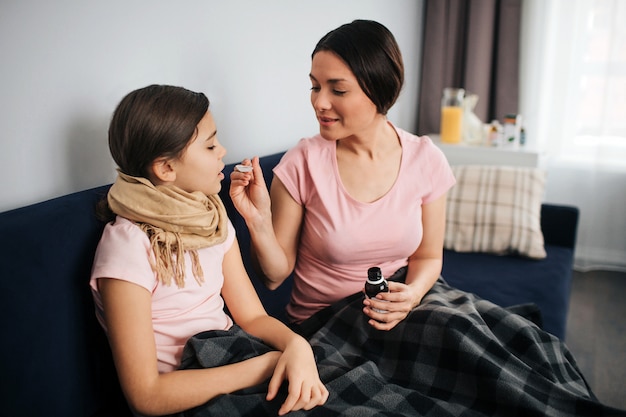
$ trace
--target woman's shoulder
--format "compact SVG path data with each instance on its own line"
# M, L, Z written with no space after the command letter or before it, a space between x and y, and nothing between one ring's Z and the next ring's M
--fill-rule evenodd
M317 135L300 139L293 147L286 151L279 165L285 166L290 165L299 166L303 167L313 163L315 167L321 159L325 158L334 143L324 139L321 135L317 134Z
M421 136L408 132L405 130L394 126L402 144L404 150L403 152L415 158L426 159L443 156L443 153L430 137L426 135Z
M411 147L427 147L436 146L430 137L426 135L420 136L416 134L407 131L394 125L392 125L396 131L401 142Z
M325 140L319 133L317 135L309 137L302 138L297 142L295 146L288 150L287 153L296 154L313 154L329 146L329 141Z

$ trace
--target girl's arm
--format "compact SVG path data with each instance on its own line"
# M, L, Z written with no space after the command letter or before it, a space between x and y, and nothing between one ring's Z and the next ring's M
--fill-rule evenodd
M116 279L100 278L98 282L106 317L109 341L122 389L130 405L136 412L146 415L158 415L174 413L200 405L218 395L231 392L260 383L270 377L280 356L280 352L273 352L235 364L210 369L174 371L169 373L158 374L156 349L151 317L151 294L146 289L132 283Z
M419 305L423 297L432 287L440 276L443 262L443 246L445 231L446 193L436 200L422 206L423 237L421 243L414 253L408 258L408 266L405 284L394 282L389 283L390 293L380 293L377 298L394 302L390 303L367 299L364 300L365 307L364 311L371 319L369 323L374 327L380 330L389 330L405 318L413 308ZM389 313L377 313L369 307L389 311Z
M288 396L279 411L280 416L292 410L303 409L307 410L324 403L328 396L328 392L320 380L312 350L308 342L303 338L292 331L280 321L267 315L244 268L237 240L233 245L224 258L223 268L224 274L224 285L222 289L222 294L235 322L245 331L261 339L282 352L269 385L267 399L271 401L275 397L283 381L288 380Z
M231 174L230 196L235 206L246 222L251 236L252 257L268 288L275 289L286 279L293 270L295 264L300 230L304 212L302 207L296 203L278 178L274 177L271 187L271 200L267 189L257 157L252 160L253 171L249 173L242 173L235 171Z

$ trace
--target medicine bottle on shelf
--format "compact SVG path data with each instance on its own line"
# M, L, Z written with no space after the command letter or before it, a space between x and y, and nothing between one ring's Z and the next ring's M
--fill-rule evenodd
M367 272L367 279L365 285L365 293L368 298L375 298L378 293L383 292L389 292L388 283L384 277L380 268L378 267L370 267ZM371 309L375 311L381 313L387 313L387 311L373 308Z
M497 119L494 119L488 126L489 128L487 134L486 141L486 145L490 147L496 147L501 146L502 142L503 131L503 127Z
M521 115L515 114L508 114L504 116L503 131L503 135L502 146L508 148L513 149L517 149L520 147L521 125Z
M462 138L463 103L465 91L461 88L444 88L441 106L440 133L441 143L455 144L460 143Z

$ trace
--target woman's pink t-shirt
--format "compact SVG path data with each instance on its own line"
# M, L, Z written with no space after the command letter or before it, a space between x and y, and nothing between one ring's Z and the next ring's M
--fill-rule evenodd
M336 155L336 142L326 140L319 135L302 140L284 155L274 172L297 203L305 208L294 274L294 283L290 302L286 310L291 321L300 322L319 310L347 296L363 289L368 267L379 266L386 277L408 263L407 259L420 245L422 237L422 205L433 201L445 193L455 182L450 166L440 149L427 137L418 137L395 127L402 147L402 157L398 178L388 193L373 203L364 203L353 199L343 187L338 171Z
M205 281L201 286L197 283L192 273L190 254L185 254L186 275L184 288L178 288L174 282L168 287L158 281L150 263L154 256L148 237L137 225L127 219L118 216L114 222L106 225L96 252L90 283L95 303L98 320L106 331L102 303L97 283L98 278L112 278L127 281L143 287L152 294L152 321L157 351L158 367L160 373L173 371L179 366L184 345L190 337L202 331L218 329L223 330L229 329L233 323L231 319L224 311L224 302L221 296L223 281L222 264L225 253L232 247L235 237L235 233L232 223L228 221L228 233L226 241L220 244L197 250Z

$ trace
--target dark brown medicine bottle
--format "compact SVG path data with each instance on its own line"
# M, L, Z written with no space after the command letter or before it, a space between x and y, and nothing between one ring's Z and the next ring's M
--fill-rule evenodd
M368 298L375 298L379 292L388 292L389 290L387 281L384 277L379 267L370 267L367 272L367 280L365 284L365 293ZM371 308L375 311L381 313L386 313L388 311Z

